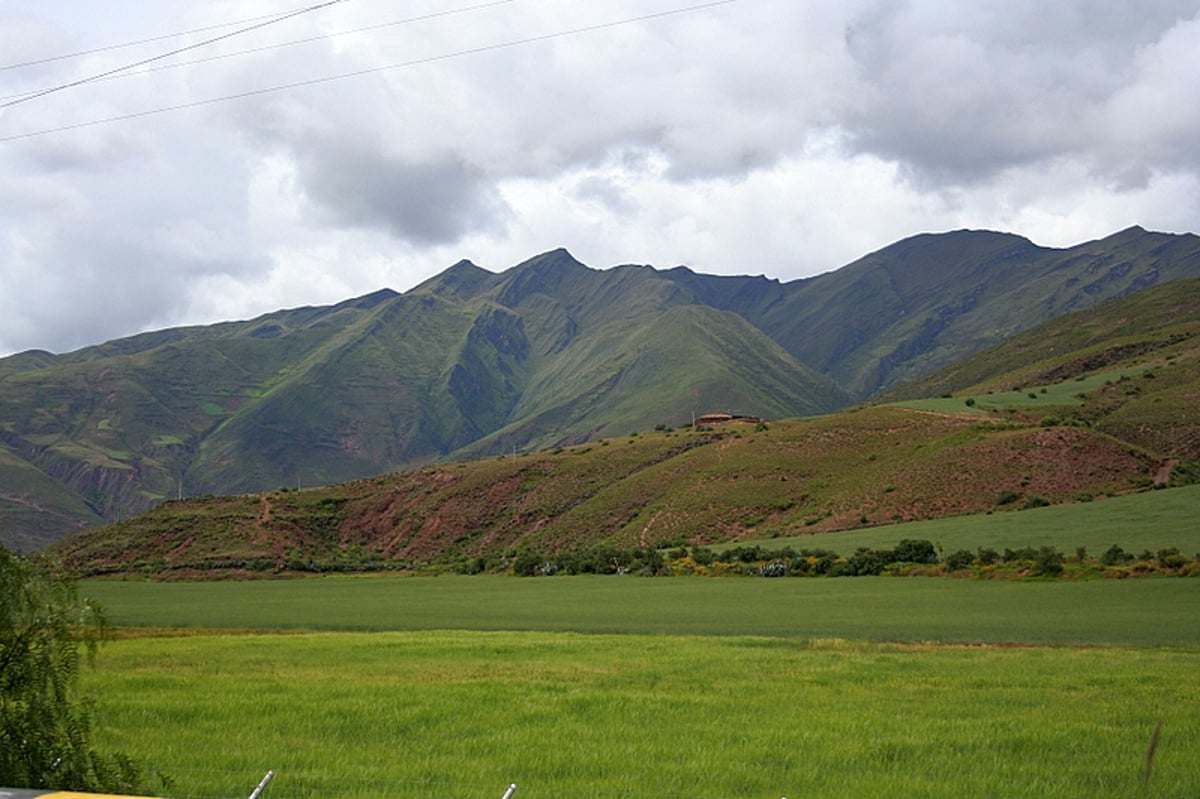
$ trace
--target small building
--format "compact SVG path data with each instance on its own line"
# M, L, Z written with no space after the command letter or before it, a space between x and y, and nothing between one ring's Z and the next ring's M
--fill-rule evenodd
M729 413L706 413L695 418L693 422L693 426L708 426L720 424L739 423L759 424L763 421L760 417L741 415Z

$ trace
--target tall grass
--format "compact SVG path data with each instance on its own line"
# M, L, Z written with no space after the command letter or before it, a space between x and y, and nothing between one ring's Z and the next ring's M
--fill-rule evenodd
M782 797L1130 796L1140 789L1147 736L1161 717L1162 731L1147 796L1193 796L1200 792L1200 714L1195 713L1196 654L1195 650L1067 649L868 644L835 640L443 631L369 634L336 633L123 639L111 644L84 682L99 696L105 743L154 764L175 778L172 797L244 796L269 767L278 773L267 797L419 797L423 799L496 799L512 781L525 799Z

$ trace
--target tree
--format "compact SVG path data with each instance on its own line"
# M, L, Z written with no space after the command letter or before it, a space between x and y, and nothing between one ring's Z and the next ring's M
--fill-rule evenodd
M969 550L961 549L951 553L945 558L945 562L948 568L952 571L956 571L969 568L976 558Z
M1064 556L1053 546L1042 546L1034 559L1034 570L1035 574L1047 576L1055 576L1063 572Z
M0 547L0 786L128 793L140 791L141 770L124 755L102 755L91 746L91 702L80 695L77 686L82 659L91 660L106 629L102 608L92 601L79 596L75 583L41 563L15 555Z
M894 556L896 561L914 563L933 564L938 562L937 552L934 544L928 540L920 539L902 539L894 549Z

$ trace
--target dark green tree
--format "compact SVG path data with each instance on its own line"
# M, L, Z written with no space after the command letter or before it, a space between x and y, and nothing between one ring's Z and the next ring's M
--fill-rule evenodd
M902 539L894 549L894 559L899 562L931 564L938 562L938 555L934 544L928 540L920 539Z
M975 560L975 556L969 550L961 549L951 553L945 559L945 563L950 570L955 571L969 568Z
M0 547L0 786L132 793L144 790L139 767L122 755L103 755L90 744L92 728L91 703L80 695L77 684L82 662L92 658L107 627L100 606L79 595L75 582L56 573L43 563L15 555Z
M1055 576L1062 573L1065 557L1054 546L1042 546L1034 558L1034 570L1035 574L1046 576Z

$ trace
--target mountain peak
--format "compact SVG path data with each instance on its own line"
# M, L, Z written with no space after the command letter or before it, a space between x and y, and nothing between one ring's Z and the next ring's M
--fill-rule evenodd
M430 293L445 296L470 296L477 293L491 279L495 277L494 273L488 271L478 266L468 259L462 259L441 273L425 281L412 289L410 293L419 294Z
M501 276L505 280L498 298L504 305L514 306L530 295L538 293L554 294L566 283L594 271L576 259L564 248L557 248L529 259L505 271Z
M560 247L542 253L524 261L512 268L512 270L543 269L549 267L564 267L568 268L577 267L589 268L577 259L565 248Z

